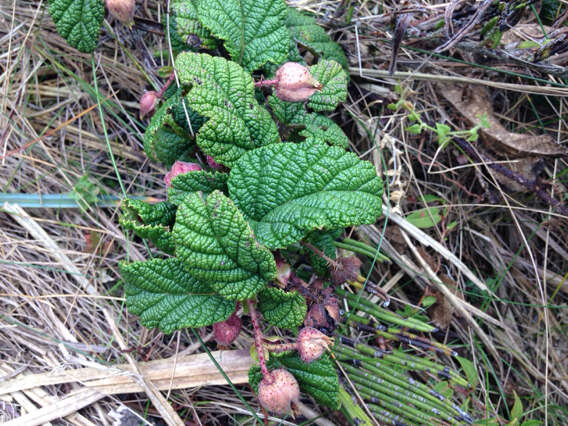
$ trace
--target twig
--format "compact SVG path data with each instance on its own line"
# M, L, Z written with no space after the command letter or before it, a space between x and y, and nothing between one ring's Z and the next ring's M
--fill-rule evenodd
M484 162L486 166L492 169L523 186L537 195L541 199L564 215L568 217L568 207L548 194L545 190L538 185L536 181L528 179L515 172L503 165L495 162L486 155L475 150L467 140L456 137L452 139L469 155L477 162Z

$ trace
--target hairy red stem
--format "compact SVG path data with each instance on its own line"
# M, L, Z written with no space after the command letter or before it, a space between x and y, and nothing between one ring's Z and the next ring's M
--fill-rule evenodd
M255 87L264 87L275 86L278 84L278 80L276 79L269 80L265 80L261 78L261 80L255 82Z
M175 74L176 73L172 72L163 87L158 91L157 96L160 100L167 89L175 79Z
M297 350L297 343L293 342L295 343L275 344L265 344L264 346L269 352L278 353L289 351Z
M258 355L260 367L263 377L268 383L272 383L273 379L266 365L266 361L264 355L263 338L263 334L259 324L258 315L255 306L255 304L252 299L248 299L247 304L249 309L249 313L253 326L255 347Z

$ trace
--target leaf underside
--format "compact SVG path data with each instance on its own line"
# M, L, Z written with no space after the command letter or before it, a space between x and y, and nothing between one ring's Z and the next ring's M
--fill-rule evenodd
M165 333L170 333L175 330L187 327L200 327L226 320L235 309L235 303L215 295L212 289L207 285L191 277L184 269L182 262L175 258L167 259L154 259L143 262L121 263L120 268L122 276L126 283L125 288L126 302L129 312L140 316L141 323L148 328L158 327Z
M366 223L374 223L381 214L382 181L378 178L371 163L359 160L355 154L346 152L337 147L305 142L300 144L286 143L263 147L245 154L232 170L228 182L229 194L251 225L258 241L270 249L283 248L304 238L308 232L317 229L334 229Z
M49 12L56 26L57 32L73 47L84 53L90 53L96 48L97 44L99 31L103 21L104 15L103 0L49 0Z
M319 26L314 18L303 14L292 8L288 8L287 22L287 26L290 32L291 37L298 43L306 47L323 58L337 61L346 71L348 67L348 61L341 47L335 42L331 40L322 27Z
M219 191L214 191L204 199L204 195L197 193L188 194L179 207L173 232L176 243L176 255L183 260L186 269L194 278L207 283L222 296L228 299L244 300L253 296L276 276L276 265L271 252L257 243L248 224L232 201Z
M273 325L283 328L292 328L297 327L303 323L307 310L306 302L303 296L296 291L286 292L278 288L270 287L263 290L259 293L259 303L258 308L267 322Z
M210 29L215 36L225 40L225 47L234 61L242 65L249 73L267 62L279 64L285 61L288 53L290 36L285 24L286 20L286 5L284 0L205 0L198 3L199 18L204 26Z
M197 134L197 143L206 154L211 155L216 162L230 167L248 150L275 143L280 141L278 131L267 110L260 106L254 96L254 84L251 76L237 64L220 57L213 57L207 54L184 52L177 56L175 66L182 84L192 87L186 96L193 109L203 116L209 118Z

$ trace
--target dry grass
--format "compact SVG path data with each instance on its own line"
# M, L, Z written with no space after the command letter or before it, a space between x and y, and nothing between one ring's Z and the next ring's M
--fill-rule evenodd
M560 144L566 143L566 87L560 76L514 62L484 58L465 44L439 56L409 48L431 51L445 40L432 29L449 3L430 1L408 2L412 20L398 57L397 72L391 77L387 72L391 58L392 18L399 2L316 2L311 0L291 3L316 14L342 44L353 68L349 102L334 115L353 142L353 149L366 159L372 159L389 183L390 208L397 216L357 230L359 237L382 245L393 264L376 266L372 278L384 286L400 306L420 301L426 287L441 291L449 304L447 333L435 337L454 343L462 355L475 361L480 383L471 396L477 416L505 418L517 392L529 417L559 425L568 415L568 346L566 336L568 320L568 218L525 187L520 187L486 166L487 156L533 181L538 169L539 187L566 205L568 166L565 155L536 158L525 152L509 153L495 141L482 137L474 147L486 157L472 164L454 145L440 151L433 134L412 135L407 130L407 112L387 110L386 105L398 99L394 84L403 86L405 97L428 122L444 122L459 130L472 127L444 98L445 84L469 84L470 90L488 90L496 115L510 131L533 134L549 133ZM93 58L99 95L104 101L106 138L97 106L91 57L73 50L58 36L42 2L20 0L0 3L0 174L0 193L67 194L83 176L105 193L121 196L121 184L126 193L164 198L161 167L148 161L140 145L145 125L137 118L137 102L144 90L158 83L156 69L169 64L167 44L162 35L135 28L131 33L113 21L106 26ZM144 329L125 311L116 264L122 259L143 259L147 248L130 240L117 225L118 207L98 208L88 205L84 209L31 208L24 211L5 205L0 215L0 384L21 374L56 373L87 367L105 370L127 362L135 372L139 361L157 360L204 351L191 331L166 336ZM155 423L165 420L216 424L251 422L251 414L228 386L196 387L160 392L140 374L134 374L142 392L131 394L117 392L107 397L89 393L79 379L1 394L0 419L15 419L21 412L32 412L80 391L83 404L56 406L61 424L111 424L110 412L124 405ZM404 215L427 206L443 206L446 215L435 226L421 231L405 225ZM165 2L139 1L137 15L159 23ZM243 332L235 346L247 350L253 339ZM259 406L245 384L238 389L254 408ZM526 12L520 24L537 24L534 14ZM492 294L480 292L479 286L488 285ZM561 55L548 61L563 63ZM484 60L486 67L471 65ZM108 155L111 145L115 164ZM212 337L204 331L205 342Z

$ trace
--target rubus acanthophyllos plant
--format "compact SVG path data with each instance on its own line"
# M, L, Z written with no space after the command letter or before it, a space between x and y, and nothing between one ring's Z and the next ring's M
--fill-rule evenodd
M338 287L344 283L359 289L366 280L359 274L361 261L353 256L336 257L336 246L376 259L382 257L362 243L348 239L337 242L345 227L374 222L381 214L382 183L371 164L346 151L350 142L340 127L325 114L347 98L347 60L340 46L332 41L314 19L290 8L281 0L171 0L164 21L165 32L175 54L174 71L160 91L145 92L140 104L140 116L152 116L144 136L144 150L151 159L172 168L165 176L168 200L153 204L136 199L125 199L121 224L159 249L150 260L120 264L128 310L139 316L142 325L169 333L179 329L212 326L219 346L231 345L243 324L236 312L241 304L252 320L257 364L250 369L249 380L263 406L276 414L288 414L302 391L310 394L320 403L335 409L342 402L349 416L367 416L359 409L349 409L349 397L341 387L328 351L336 343L329 336L340 318L339 295L354 312L367 312L374 320L351 314L346 318L351 326L373 335L444 353L451 349L398 328L373 323L377 319L419 331L432 332L435 327L413 318L403 318ZM388 364L377 368L375 349L340 335L334 348L335 357L353 377L353 381L375 415L429 422L437 420L472 423L471 418L449 398L405 375L410 370L436 372L451 383L466 386L468 382L442 365L396 352L384 357ZM49 10L59 33L81 52L94 51L104 14L103 0L49 0ZM121 22L131 27L135 13L133 0L105 0L108 11ZM274 336L263 337L260 313L265 322L298 336L292 344ZM312 276L318 276L313 290L305 282ZM306 51L313 60L309 67L304 58Z
M339 386L335 369L326 352L333 340L316 330L302 333L297 343L271 343L263 337L260 314L266 323L296 333L306 317L307 303L300 289L278 278L277 256L280 265L299 255L306 243L318 245L318 238L352 225L375 222L381 214L382 183L372 164L345 150L350 142L339 126L321 112L334 110L346 97L347 80L345 55L312 20L287 7L283 0L239 1L198 1L172 1L168 27L177 54L173 68L179 82L159 92L162 102L152 117L145 133L144 148L151 159L174 167L168 177L168 200L154 205L135 200L125 201L121 225L150 241L165 254L143 262L121 263L120 268L124 280L127 306L148 327L157 327L165 333L184 328L213 325L222 345L230 344L241 324L234 315L239 303L246 307L253 326L259 367L251 369L251 382L264 406L274 413L285 414L297 398L296 387L312 394L319 402L337 409ZM318 61L307 67L298 46L313 53ZM273 392L291 385L288 393ZM222 45L229 57L219 54Z

